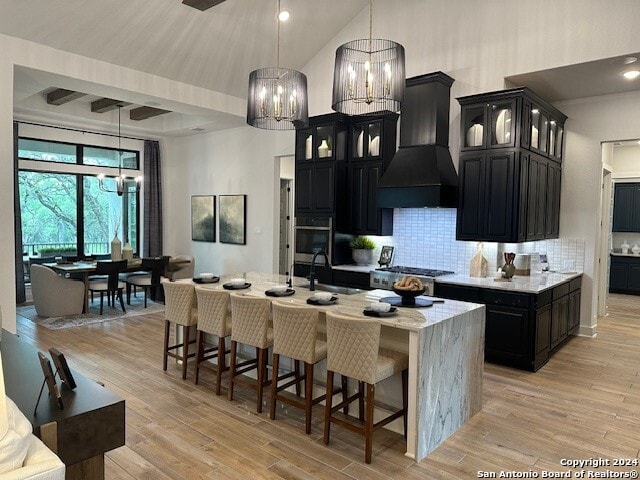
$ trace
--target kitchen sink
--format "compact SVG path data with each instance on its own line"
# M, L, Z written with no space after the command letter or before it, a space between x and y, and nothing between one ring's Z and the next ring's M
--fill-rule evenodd
M319 291L324 291L346 295L352 295L362 293L367 291L365 290L356 288L348 287L344 287L335 285L325 284L316 284L315 289Z

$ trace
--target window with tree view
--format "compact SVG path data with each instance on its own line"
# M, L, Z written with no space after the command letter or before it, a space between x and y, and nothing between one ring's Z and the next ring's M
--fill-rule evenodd
M108 172L112 168L118 166L118 151L113 149L66 144L20 138L19 143L19 154L22 160L44 160L48 163L41 166L33 161L29 166L29 170L19 170L20 204L22 219L23 248L26 262L28 257L83 256L110 254L110 242L116 234L123 244L129 242L134 252L138 252L139 196L134 179L126 180L126 193L119 197L115 191L115 179L107 176L104 181L106 191L100 188L97 176L106 166L107 175L116 175ZM139 153L135 151L123 151L124 167L133 170L139 169ZM74 163L85 166L94 166L89 169L81 167L60 167L53 166L49 163ZM95 169L95 174L86 172ZM81 161L76 162L76 154ZM51 171L58 169L65 171Z

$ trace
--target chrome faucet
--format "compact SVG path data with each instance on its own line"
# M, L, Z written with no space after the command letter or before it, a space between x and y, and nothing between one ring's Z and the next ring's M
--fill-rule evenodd
M309 287L310 292L315 290L315 266L316 258L320 255L325 258L325 266L331 266L330 261L326 252L322 251L317 251L313 256L310 268L309 279L310 282Z

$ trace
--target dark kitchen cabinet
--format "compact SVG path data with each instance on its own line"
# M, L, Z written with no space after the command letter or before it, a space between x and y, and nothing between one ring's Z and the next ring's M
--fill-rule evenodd
M519 198L521 190L520 176L522 164L513 150L485 153L472 153L461 155L459 165L459 182L457 220L457 240L483 240L501 242L514 242L519 234L518 221L519 216L525 214L519 210L524 203Z
M559 237L559 220L562 146L566 116L525 87L460 98L461 112L461 140L459 169L457 239L502 242L521 242Z
M640 294L640 256L627 256L611 255L609 291L613 293Z
M550 356L562 346L570 334L576 331L580 320L580 293L581 277L579 277L537 294L504 291L504 290L447 284L439 281L435 282L435 296L439 297L486 304L485 361L496 363L527 370L536 371L547 362Z
M316 214L340 217L336 214L338 205L346 204L346 185L348 121L346 116L338 114L329 114L310 118L308 127L296 130L295 171L295 209L296 215L303 215Z
M333 269L333 278L332 283L339 286L357 288L370 290L369 277L369 272L361 272L337 269Z
M614 188L613 221L612 231L616 232L640 232L640 183L617 183Z
M359 116L354 118L350 126L350 142L348 176L348 205L349 219L345 228L345 233L356 235L393 235L393 209L387 208L378 208L376 202L376 187L392 158L396 149L397 114L389 113L385 115L371 116L362 121Z

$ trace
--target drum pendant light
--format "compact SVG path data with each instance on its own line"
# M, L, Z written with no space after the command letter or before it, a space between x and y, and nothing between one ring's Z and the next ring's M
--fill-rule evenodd
M391 40L379 39L372 39L372 0L370 0L369 21L369 38L351 41L340 46L336 51L333 85L332 110L349 115L364 115L385 111L400 112L404 98L405 82L405 54L403 46Z
M280 12L280 0L278 0L276 17L277 27L277 66L257 69L251 72L249 78L247 105L247 124L259 128L273 130L290 130L308 125L307 79L303 73L295 70L280 67L280 22L277 17Z

